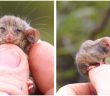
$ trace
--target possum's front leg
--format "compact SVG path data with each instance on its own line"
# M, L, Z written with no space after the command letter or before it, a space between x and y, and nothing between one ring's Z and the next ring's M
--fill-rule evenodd
M77 64L77 66L79 73L81 73L83 75L87 75L88 74L88 70L90 65L88 64Z
M80 64L76 65L78 66L78 71L83 75L87 77L88 76L88 72L92 69L95 68L95 67L100 65L100 63L94 63L90 64Z

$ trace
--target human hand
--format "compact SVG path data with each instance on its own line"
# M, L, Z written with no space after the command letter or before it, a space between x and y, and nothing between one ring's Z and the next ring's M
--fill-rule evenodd
M34 44L30 50L29 57L29 62L30 70L32 73L33 77L35 81L35 83L39 89L42 93L42 94L46 94L49 95L49 94L53 95L54 93L54 47L48 43L44 41L39 40L36 44Z
M89 76L91 83L84 83L70 84L63 87L58 90L57 95L57 96L61 96L61 95L65 96L70 95L92 95L96 94L101 95L110 95L110 65L104 64L103 64L99 66L90 70L89 72Z
M54 84L54 73L53 73L54 71L53 62L54 64L53 59L54 59L53 57L54 53L53 55L54 50L53 46L50 45L50 44L43 41L39 41L38 43L34 45L30 51L29 58L30 64L30 68L33 74L33 77L35 80L36 85L39 87L40 91L44 94L53 94ZM20 65L26 65L28 62L26 56L22 50L18 47L16 45L8 44L3 44L5 45L0 45L0 50L4 51L3 52L3 55L1 51L0 52L0 68L2 64L3 65L6 65L5 67L6 70L6 67L7 66L11 67L10 66L15 68L17 65L17 68L20 62ZM18 71L20 72L21 73L17 74L20 78L25 77L30 74L29 73L28 64L27 66L23 67L25 66L20 67ZM21 94L26 94L28 93L23 93L19 92L15 89L11 91L16 92L11 94L15 94L16 93L16 95ZM13 53L20 55L19 56L18 58L16 55L12 54ZM0 94L5 94L6 96L6 92L5 93L1 91ZM19 84L18 82L14 81L14 83ZM9 49L7 50L3 50L4 48ZM12 81L13 82L14 78L13 80L9 80L8 78L8 81ZM5 91L9 90L8 91L11 89L9 88ZM7 71L8 74L9 67ZM11 55L10 52L10 51L12 51ZM22 71L19 71L20 69L21 67L21 70ZM12 77L14 76L10 76L8 77ZM26 90L28 89L26 88L25 88ZM35 67L34 69L32 68ZM24 67L24 70L22 70L23 69ZM10 70L12 70L11 68Z
M7 95L5 94L10 95L21 95L26 94L24 95L28 94L28 92L27 83L26 85L29 75L29 70L27 57L24 53L18 46L11 44L2 44L4 45L0 45L0 95L4 95L2 94Z

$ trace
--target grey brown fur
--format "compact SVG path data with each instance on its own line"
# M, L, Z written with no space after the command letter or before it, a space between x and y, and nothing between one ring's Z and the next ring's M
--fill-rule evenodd
M18 46L24 50L26 52L27 50L28 52L30 47L33 43L37 42L38 38L39 40L39 34L38 30L35 30L37 29L31 27L26 21L21 19L18 17L6 15L7 16L2 16L4 17L0 18L0 44L9 43L14 44Z
M87 76L88 74L88 69L92 66L96 66L100 65L101 62L105 63L103 62L105 62L105 58L109 57L110 55L110 37L105 37L98 39L94 41L90 40L85 41L81 46L78 53L77 52L76 59L76 63L79 71L82 75Z

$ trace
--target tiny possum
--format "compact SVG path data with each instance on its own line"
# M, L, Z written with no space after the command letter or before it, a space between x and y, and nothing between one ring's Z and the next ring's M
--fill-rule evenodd
M39 31L37 29L33 28L28 24L30 23L28 23L24 20L23 20L18 17L7 15L5 17L4 15L1 19L0 17L0 44L9 43L14 44L18 46L22 49L23 49L24 52L28 53L29 49L32 45L33 44L39 39Z
M110 37L104 37L99 39L98 39L94 41L90 40L85 41L81 46L78 53L77 53L76 57L76 61L77 67L79 72L86 77L88 76L88 71L92 68L96 66L98 66L102 63L105 64L105 59L110 56Z
M24 20L23 20L18 17L7 15L0 18L0 44L8 44L6 43L10 44L14 44L18 46L27 54L28 54L29 50L32 45L33 44L37 42L39 38L40 33L39 32L38 30L30 26L29 23L28 23Z

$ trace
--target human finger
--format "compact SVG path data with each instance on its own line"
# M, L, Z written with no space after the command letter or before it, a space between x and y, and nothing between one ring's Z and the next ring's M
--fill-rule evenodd
M30 48L29 59L30 69L31 71L36 84L42 93L45 94L50 90L54 88L54 47L50 44L44 41L40 41L38 42L32 46L31 50ZM51 94L53 94L53 91L51 91Z
M90 70L89 73L90 80L92 84L96 90L98 95L110 95L110 65L108 64L103 64L99 66Z
M57 95L58 96L63 96L76 95L90 95L95 94L95 91L91 83L78 83L74 84L69 84L64 86L58 90Z

